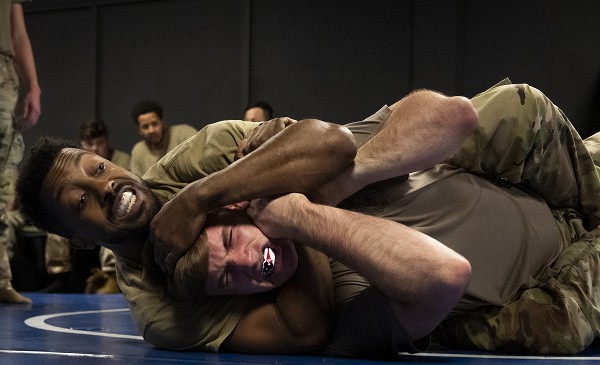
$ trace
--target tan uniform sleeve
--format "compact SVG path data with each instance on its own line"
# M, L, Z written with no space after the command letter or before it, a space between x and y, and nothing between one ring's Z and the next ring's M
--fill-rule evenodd
M232 164L239 144L258 124L253 122L235 121L222 121L207 126L202 129L193 137L180 144L166 155L145 174L144 178L156 194L166 201L188 184L203 178Z

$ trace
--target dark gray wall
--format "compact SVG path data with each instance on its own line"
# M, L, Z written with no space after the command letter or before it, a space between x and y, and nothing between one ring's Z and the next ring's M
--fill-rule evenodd
M268 100L273 106L277 115L288 115L296 118L311 117L342 123L363 118L384 103L392 103L414 88L431 88L450 94L473 95L507 76L518 82L527 82L542 89L568 114L584 137L599 129L596 120L600 107L600 3L596 0L305 0L197 0L129 1L36 0L25 8L27 26L34 49L42 90L42 115L39 125L24 135L28 144L41 135L61 136L77 140L79 124L83 119L94 116L102 117L110 127L112 144L127 152L138 139L136 129L129 115L130 107L141 98L153 98L164 105L166 121L173 123L189 123L199 128L213 121L240 117L246 103L258 99Z

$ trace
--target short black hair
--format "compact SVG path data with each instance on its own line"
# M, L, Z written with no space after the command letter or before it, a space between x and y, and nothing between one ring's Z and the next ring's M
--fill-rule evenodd
M131 116L135 124L138 125L138 117L143 114L151 112L155 112L160 119L163 119L163 110L161 105L154 101L150 100L143 100L135 104L131 112Z
M267 102L261 101L256 101L256 102L249 104L244 110L244 115L249 109L256 108L260 108L264 111L266 120L271 120L273 117L273 110L271 106Z
M74 142L67 140L49 137L40 137L30 149L30 153L21 164L17 181L16 192L17 202L21 211L30 222L37 227L43 230L51 232L55 231L51 220L52 212L47 212L43 206L39 197L43 182L53 165L55 159L64 148L78 148L78 145Z
M104 136L108 137L108 128L101 119L90 119L85 121L81 124L80 131L80 141L90 141L93 139Z

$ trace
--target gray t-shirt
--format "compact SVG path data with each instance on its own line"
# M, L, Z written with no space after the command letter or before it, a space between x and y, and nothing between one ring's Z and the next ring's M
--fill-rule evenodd
M520 289L533 287L548 278L549 268L563 248L557 223L546 203L531 193L524 192L499 180L495 181L474 175L449 165L441 164L434 168L409 175L408 180L402 181L392 179L368 186L344 202L344 208L396 221L416 229L436 239L459 253L469 260L472 268L472 277L464 297L455 308L455 312L474 309L482 304L505 305L512 301Z

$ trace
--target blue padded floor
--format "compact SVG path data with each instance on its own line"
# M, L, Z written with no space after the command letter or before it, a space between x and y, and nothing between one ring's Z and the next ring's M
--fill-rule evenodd
M306 356L288 356L274 355L266 356L180 352L160 350L144 342L137 332L129 316L126 303L121 295L48 294L24 293L35 302L31 305L0 305L0 365L23 364L32 365L55 364L65 365L80 364L90 365L119 364L135 365L140 364L225 364L229 365L244 364L317 364L330 365L386 364L386 362ZM399 361L414 364L533 364L591 364L600 362L600 343L595 343L589 350L576 356L529 356L438 350L423 354L403 356Z

